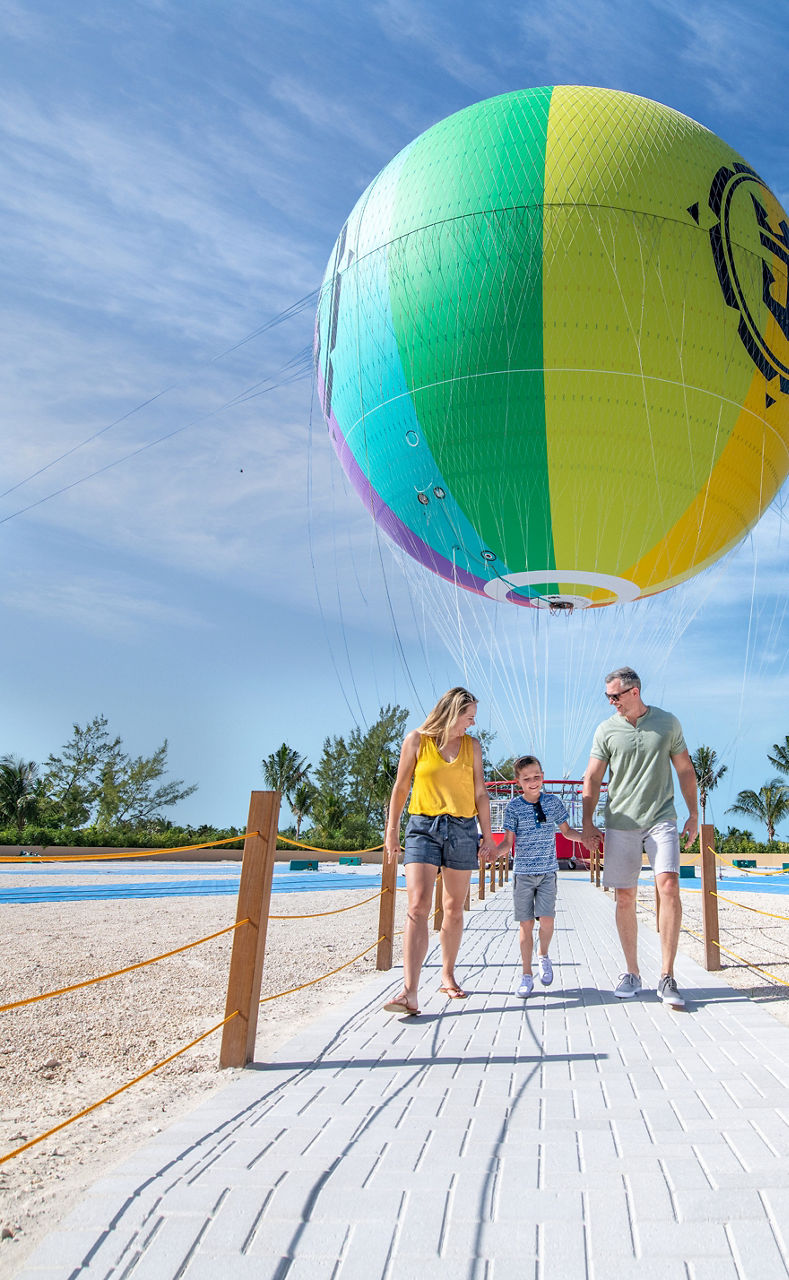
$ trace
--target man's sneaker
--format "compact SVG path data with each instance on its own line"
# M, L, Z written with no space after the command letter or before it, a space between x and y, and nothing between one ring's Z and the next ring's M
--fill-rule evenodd
M541 956L539 961L540 975L540 980L543 985L548 986L553 982L554 973L551 961L548 956Z
M641 990L642 984L639 976L631 973L625 973L620 976L617 986L614 990L615 996L622 999L626 999L634 997Z
M517 989L517 995L520 997L528 997L532 993L534 986L534 980L532 974L523 974L519 985Z
M662 1001L676 1008L684 1008L686 1002L678 990L676 980L670 975L663 975L660 980L657 987L657 994Z

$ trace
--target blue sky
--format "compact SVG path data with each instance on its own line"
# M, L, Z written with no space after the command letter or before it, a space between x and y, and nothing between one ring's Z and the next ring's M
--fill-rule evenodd
M785 605L786 529L779 507L741 550L675 603L670 594L632 625L621 653L622 618L588 627L580 637L515 632L512 619L468 617L465 633L481 656L463 666L446 595L407 574L378 539L328 447L308 372L314 306L298 304L319 286L336 234L362 190L397 151L435 121L481 98L536 84L600 84L652 97L694 117L735 146L789 205L789 138L785 123L786 29L768 4L603 0L520 3L313 2L29 3L0 0L0 228L4 250L0 385L5 463L1 491L4 719L1 749L41 761L68 738L71 726L102 711L133 753L150 753L167 736L172 773L200 787L173 815L184 821L244 822L250 788L262 785L259 760L285 739L315 760L323 737L370 721L388 701L410 707L413 724L449 684L481 677L480 723L497 730L500 754L540 744L549 774L582 767L602 702L602 673L625 660L642 666L646 697L679 713L691 746L712 743L731 766L714 799L717 822L736 791L771 776L764 751L789 732ZM664 642L683 609L696 614L668 657ZM291 307L291 318L258 332ZM517 707L536 717L526 728Z

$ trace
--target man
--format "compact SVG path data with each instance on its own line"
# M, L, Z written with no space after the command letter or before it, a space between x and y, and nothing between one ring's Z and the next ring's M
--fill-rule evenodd
M636 896L643 851L647 851L659 896L662 972L656 991L663 1001L679 1009L685 1005L673 975L682 915L679 888L680 847L671 768L673 764L689 815L681 834L688 844L692 843L698 831L696 774L678 720L668 712L646 705L641 699L641 681L633 668L621 667L606 676L605 695L616 711L597 728L583 784L583 838L590 851L601 846L602 834L592 821L607 767L611 767L605 813L604 886L616 889L616 922L626 966L614 994L623 999L634 997L642 987L637 958Z

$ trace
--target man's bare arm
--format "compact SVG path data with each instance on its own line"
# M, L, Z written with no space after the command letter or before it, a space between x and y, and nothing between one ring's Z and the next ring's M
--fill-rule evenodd
M599 847L602 842L602 832L594 825L594 815L599 799L602 782L607 768L607 762L591 756L584 776L582 789L583 823L582 828L583 842L590 852Z
M686 750L672 757L672 763L676 771L682 795L688 810L688 818L684 826L682 834L688 845L692 844L698 833L698 791L696 773L689 752Z

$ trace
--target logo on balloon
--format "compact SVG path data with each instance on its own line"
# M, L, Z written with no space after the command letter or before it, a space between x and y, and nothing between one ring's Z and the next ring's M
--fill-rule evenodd
M713 180L709 196L709 206L717 220L709 231L715 267L726 304L740 313L739 336L752 361L769 383L777 379L781 392L789 394L789 228L783 211L770 190L754 170L744 164L720 167ZM767 395L767 407L775 403L775 398Z

